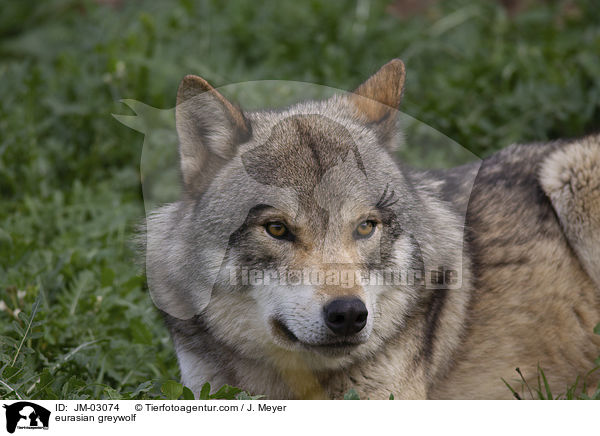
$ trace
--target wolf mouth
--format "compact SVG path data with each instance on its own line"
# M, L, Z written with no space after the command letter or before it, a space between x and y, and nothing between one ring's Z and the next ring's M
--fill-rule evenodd
M291 342L300 344L307 348L320 349L336 349L351 348L360 345L360 342L344 340L345 341L340 341L320 343L309 343L301 341L289 328L281 319L273 318L271 322L276 332L281 336L283 336Z
M346 348L355 347L361 344L359 343L347 341L339 341L341 342L336 342L317 344L303 344L310 347L319 348Z
M275 318L274 317L271 321L271 322L276 331L286 337L290 341L295 343L300 342L298 337L290 330L284 322L279 319Z

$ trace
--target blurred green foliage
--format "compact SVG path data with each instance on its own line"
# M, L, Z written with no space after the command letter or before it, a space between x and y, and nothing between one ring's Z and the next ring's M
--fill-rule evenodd
M570 137L597 130L600 125L600 10L594 0L543 3L510 17L497 2L456 0L441 1L407 18L401 2L355 0L334 2L311 0L305 2L179 1L175 2L54 0L43 2L27 0L1 3L0 28L0 398L132 398L177 396L179 387L165 380L178 376L171 343L145 288L145 282L128 240L144 214L138 172L143 136L113 120L110 114L128 112L118 100L129 97L158 108L172 108L178 82L187 73L199 74L218 86L248 80L281 79L312 82L350 90L392 57L404 59L408 74L403 110L481 156L514 142Z

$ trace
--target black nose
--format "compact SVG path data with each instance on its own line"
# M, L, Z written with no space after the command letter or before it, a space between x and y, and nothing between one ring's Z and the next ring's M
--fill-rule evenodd
M359 298L340 298L332 301L324 307L324 314L326 326L337 335L342 336L351 335L357 333L365 327L367 320L368 312L364 303Z

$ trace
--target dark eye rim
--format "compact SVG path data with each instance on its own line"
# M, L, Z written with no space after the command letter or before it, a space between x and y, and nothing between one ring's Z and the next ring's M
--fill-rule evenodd
M366 239L371 237L374 233L377 227L378 223L377 221L371 219L367 219L360 222L356 227L353 233L355 239ZM358 227L365 222L370 223L371 223L372 227L370 232L367 234L360 234L358 231Z
M291 241L295 240L295 236L291 233L288 227L283 222L279 221L269 221L263 225L264 228L266 233L271 237L278 240L286 240ZM283 226L285 232L281 235L276 235L272 234L269 230L269 226L274 224Z

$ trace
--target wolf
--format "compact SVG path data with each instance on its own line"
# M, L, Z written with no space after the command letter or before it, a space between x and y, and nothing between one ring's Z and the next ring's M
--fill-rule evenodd
M364 399L433 399L500 399L513 397L501 379L514 382L517 366L526 382L535 385L541 367L554 391L561 391L592 369L600 351L600 337L592 332L600 319L600 136L523 145L512 145L481 161L446 170L416 170L398 161L396 149L401 137L396 120L406 77L404 63L394 58L353 91L322 100L301 102L283 109L244 111L199 76L186 76L178 88L176 114L182 188L180 201L157 208L146 221L146 271L152 298L162 312L174 343L183 381L197 396L206 381L214 387L228 384L271 399L340 399L352 388Z

